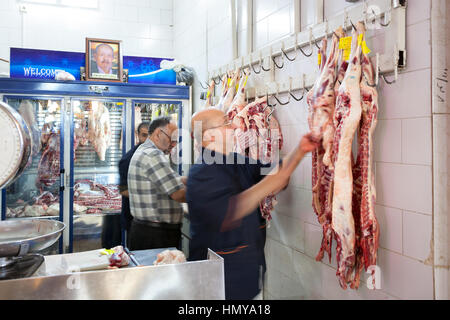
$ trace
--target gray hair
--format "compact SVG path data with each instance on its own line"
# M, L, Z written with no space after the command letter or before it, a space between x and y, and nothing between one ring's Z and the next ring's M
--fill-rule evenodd
M154 131L158 128L167 126L168 124L172 122L172 120L170 117L162 116L161 117L155 118L155 119L151 121L149 128L149 135L153 134Z

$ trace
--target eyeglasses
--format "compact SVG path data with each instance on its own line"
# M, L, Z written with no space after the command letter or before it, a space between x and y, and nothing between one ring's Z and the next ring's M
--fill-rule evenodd
M172 140L172 139L165 131L161 129L160 131L164 133L169 139L172 144L175 144L179 142L176 140Z

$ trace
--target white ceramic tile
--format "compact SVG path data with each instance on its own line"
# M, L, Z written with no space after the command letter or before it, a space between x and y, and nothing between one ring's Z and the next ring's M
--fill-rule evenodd
M161 15L161 24L172 25L173 25L173 15L172 10L162 10L160 11Z
M385 163L376 163L376 184L377 198L376 203L381 205L413 211L422 213L431 214L432 210L432 182L431 167L427 166L408 165Z
M300 219L294 218L285 214L283 210L276 207L272 214L272 219L270 222L270 226L267 230L267 233L272 239L277 240L283 244L296 250L303 252L304 250L304 232L303 223Z
M402 162L410 164L418 164L431 165L432 161L432 145L431 118L419 118L415 119L406 119L402 120Z
M399 74L397 82L391 85L387 85L381 78L378 93L378 102L379 106L378 119L391 119L408 118L427 117L431 115L431 90L430 85L431 73L430 69L427 69L418 71Z
M268 40L268 28L269 30L268 22L268 18L266 18L259 21L254 25L254 49L257 50L263 47L267 44Z
M267 264L275 271L280 272L289 277L292 277L293 273L292 264L293 266L293 250L290 248L282 244L275 240L268 238L266 242L266 251L267 255L266 256Z
M254 9L253 7L254 13L255 21L258 22L272 14L277 10L277 5L276 1L270 0L261 0L254 2Z
M151 25L157 25L161 24L161 10L157 9L149 8L140 8L138 11L138 21L144 23L148 23Z
M425 68L431 68L431 39L430 24L430 20L426 20L424 21L407 27L406 32L406 39L407 61L407 71L410 71Z
M305 233L305 254L310 257L310 258L315 259L318 253L321 246L322 238L322 234L323 234L321 226L315 225L308 223L304 223Z
M378 249L378 266L380 267L381 279L381 290L389 294L402 299L433 299L433 276L431 266L426 265L418 261L383 249Z
M281 288L281 278L282 274L277 270L273 269L268 263L267 267L266 276L266 280L264 284L264 291L267 292L272 299L280 299L281 293L282 295Z
M322 278L320 263L302 253L294 251L294 257L293 266L294 272L292 282L295 286L295 295L297 299L315 299L321 294Z
M268 41L271 42L280 39L285 36L289 35L291 28L290 10L289 6L279 10L270 15L268 19L269 26Z
M156 8L163 9L172 10L173 8L173 1L171 0L150 0L150 5L152 8Z
M316 3L315 5L315 0L305 0L301 1L301 27L303 31L305 28L310 26L315 23L315 10Z
M172 27L164 25L151 25L150 28L150 37L151 39L164 40L171 40L173 36L173 31Z
M375 131L373 137L373 159L376 161L391 162L395 162L400 163L402 159L402 120L378 120L376 126Z
M414 24L423 20L430 19L431 15L431 1L429 0L421 0L419 1L410 1L408 2L408 6L406 12L406 21L408 26Z
M430 216L407 211L403 211L403 254L410 257L415 258L424 262L430 255L430 251L432 250L431 244L432 228L432 217Z
M383 206L375 205L375 211L376 217L378 222L380 231L379 242L379 246L383 248L402 254L402 232L403 228L402 221L402 211L399 209L391 208Z

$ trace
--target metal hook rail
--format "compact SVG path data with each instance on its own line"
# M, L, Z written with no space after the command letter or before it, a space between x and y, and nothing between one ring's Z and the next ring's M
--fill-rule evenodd
M337 36L333 30L344 24L344 30L348 31L356 28L353 21L366 21L366 27L370 28L369 22L374 22L381 27L390 27L389 32L395 37L386 37L385 48L394 48L394 53L390 52L376 55L376 63L373 63L376 75L374 83L370 83L366 80L368 85L375 86L379 84L378 78L382 78L385 83L390 85L396 82L398 78L398 71L406 67L406 0L394 0L387 2L382 2L375 0L366 0L363 4L355 6L332 18L303 31L282 39L278 42L255 51L247 56L241 57L218 69L208 73L209 78L215 79L240 64L242 68L248 67L256 74L260 74L261 70L270 71L283 68L285 64L284 57L289 61L293 61L299 56L298 50L306 57L311 57L314 52L314 46L320 51L319 43L323 37ZM301 101L304 97L306 89L313 86L317 74L305 75L303 82L302 78L294 79L291 88L289 82L272 82L281 90L268 92L267 97L274 97L278 104L282 105L287 104L278 98L278 94L285 92L289 94L288 102L292 97L295 101ZM292 93L297 90L301 90L302 94L298 98ZM382 23L381 19L390 16L389 22ZM269 67L264 66L265 58L269 58ZM394 74L394 80L387 79L387 74ZM281 56L282 62L277 64L275 57ZM371 7L376 7L377 11L368 12ZM294 57L288 55L289 51L294 51ZM309 46L310 52L305 52L304 48ZM247 98L254 98L250 94ZM374 62L375 57L370 58ZM260 91L260 87L254 89ZM274 67L271 66L273 60ZM253 89L248 86L248 90Z

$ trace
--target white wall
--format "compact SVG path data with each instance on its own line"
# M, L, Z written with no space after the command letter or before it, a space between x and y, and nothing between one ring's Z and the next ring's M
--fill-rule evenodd
M20 0L1 0L0 5L0 57L9 60L9 48L14 47L81 52L85 52L85 37L119 40L123 41L123 55L154 57L173 57L173 13L172 0L98 0L98 8L87 9L65 6L26 3ZM0 61L0 73L9 73L9 65ZM25 4L27 13L19 13L19 4Z
M371 291L362 283L359 290L342 290L337 282L335 257L330 264L324 257L323 262L316 262L315 257L320 247L322 231L311 206L311 157L304 159L291 178L289 187L278 196L278 202L268 234L266 256L268 263L267 280L264 293L266 299L433 299L433 271L430 260L433 210L432 201L432 175L431 78L431 59L430 0L409 0L407 11L407 68L399 76L397 83L389 86L380 79L378 124L375 135L375 171L377 196L376 211L381 231L378 264L381 269L381 290ZM174 0L174 50L176 57L196 69L200 80L205 81L209 72L232 61L230 1L188 1ZM255 50L293 32L293 1L254 0L254 7L256 11L254 23ZM284 137L283 155L291 150L308 130L306 105L304 101L276 107L275 114L280 123ZM317 71L317 57L316 50L311 58L299 57L293 62L285 61L286 66L275 73L275 81L286 81L288 77ZM353 5L343 0L324 0L324 16L329 19ZM368 32L368 44L373 52L384 53L384 38L386 29ZM301 0L302 29L314 23L315 1ZM268 72L260 75L252 74L248 85L267 82ZM205 102L198 99L200 91L197 84L194 93L194 110ZM285 23L281 26L270 21L277 21L282 14ZM280 95L283 102L288 98L284 95ZM189 15L184 14L189 7Z

